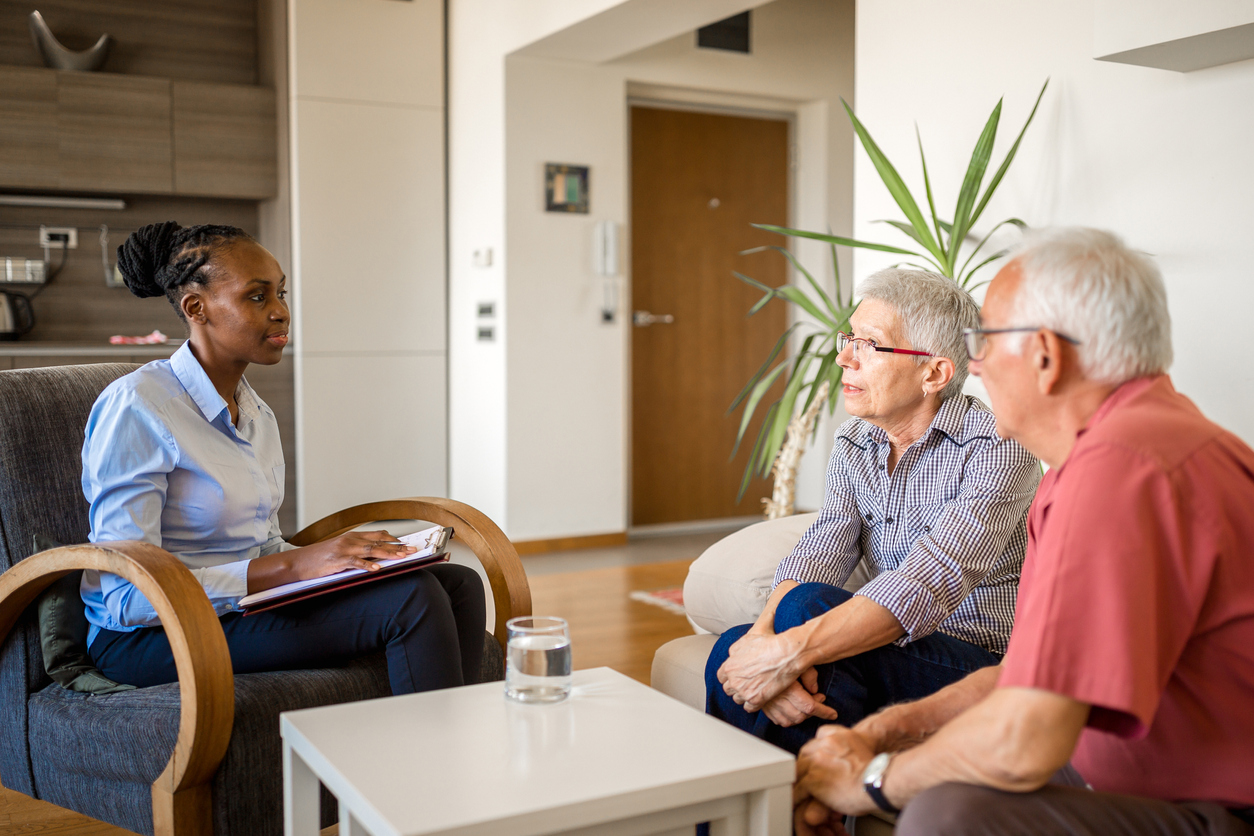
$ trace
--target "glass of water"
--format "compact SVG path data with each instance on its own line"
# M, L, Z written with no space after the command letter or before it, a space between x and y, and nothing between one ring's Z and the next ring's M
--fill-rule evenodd
M510 619L507 623L508 632L505 689L507 697L525 703L554 703L565 699L570 695L572 675L571 650L569 628L566 620L555 617L526 616Z

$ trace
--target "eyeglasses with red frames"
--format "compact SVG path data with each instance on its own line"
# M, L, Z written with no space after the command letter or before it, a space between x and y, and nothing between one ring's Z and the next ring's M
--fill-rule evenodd
M931 357L935 354L928 352L881 346L877 344L875 340L867 338L859 338L844 332L837 332L836 339L836 346L839 353L852 343L856 355L863 357L872 356L867 353L871 351L878 352Z

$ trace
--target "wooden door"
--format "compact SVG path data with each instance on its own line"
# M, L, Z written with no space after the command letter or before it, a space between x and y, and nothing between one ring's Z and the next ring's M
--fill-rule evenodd
M754 424L734 460L729 460L740 416L726 413L735 396L766 357L786 325L787 311L777 300L749 320L745 314L761 295L732 276L735 269L774 287L787 279L783 256L773 252L741 257L740 251L760 245L785 243L780 236L753 229L751 223L787 224L788 128L787 121L640 107L631 108L632 219L632 310L674 319L632 329L632 520L634 525L721 518L760 513L762 497L769 495L769 482L756 479L737 504L736 493L760 420Z

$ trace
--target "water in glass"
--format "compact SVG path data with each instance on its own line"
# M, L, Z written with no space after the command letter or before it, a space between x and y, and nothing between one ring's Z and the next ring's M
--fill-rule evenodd
M529 703L545 703L562 701L569 695L571 687L571 647L567 623L560 618L537 617L512 618L508 624L507 663L505 687L507 696L517 701Z

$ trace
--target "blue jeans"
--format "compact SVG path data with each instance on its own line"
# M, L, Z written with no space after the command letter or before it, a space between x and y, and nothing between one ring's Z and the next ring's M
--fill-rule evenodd
M247 616L233 613L220 617L235 674L338 666L365 654L385 649L391 691L400 694L457 686L477 680L482 660L486 615L482 581L473 569L452 564L440 564ZM164 627L147 627L128 632L101 630L88 650L100 672L114 681L143 687L177 681L177 671Z
M889 704L923 698L981 668L1000 663L1000 656L977 646L937 632L903 646L889 644L845 659L817 666L819 690L826 695L826 704L837 711L839 724L851 726ZM823 722L813 717L798 725L786 728L775 725L761 712L748 712L726 695L717 677L718 668L726 661L730 647L746 633L751 625L742 625L724 632L716 644L706 665L707 713L795 754L812 737ZM793 589L781 600L775 614L774 629L779 633L800 625L848 601L853 595L839 587L809 582Z

